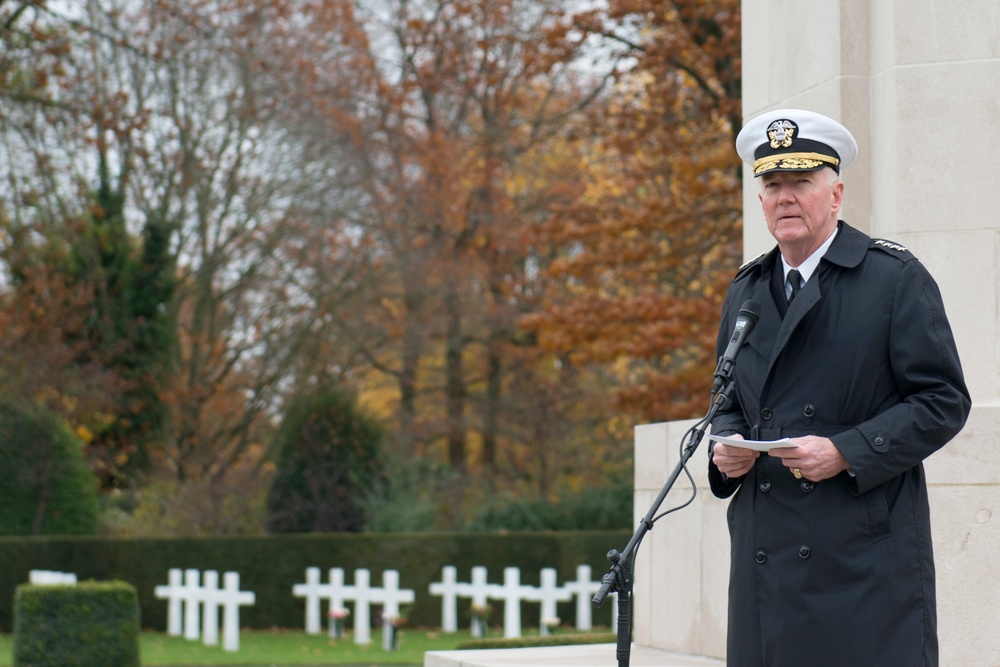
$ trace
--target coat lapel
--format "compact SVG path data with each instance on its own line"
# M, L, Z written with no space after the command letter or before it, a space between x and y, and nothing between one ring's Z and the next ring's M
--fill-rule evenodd
M803 286L796 297L788 307L785 317L781 321L775 336L771 359L772 366L786 345L794 330L808 313L818 302L822 298L821 287L821 271L817 271L815 275Z
M772 288L773 272L781 272L780 268L772 263L770 270L764 269L757 278L752 288L750 297L761 303L761 313L758 323L748 338L748 343L755 348L766 361L767 367L766 377L769 377L777 360L797 327L822 297L820 275L823 271L818 271L803 287L791 304L776 303L780 296ZM780 261L775 250L772 259L780 265Z

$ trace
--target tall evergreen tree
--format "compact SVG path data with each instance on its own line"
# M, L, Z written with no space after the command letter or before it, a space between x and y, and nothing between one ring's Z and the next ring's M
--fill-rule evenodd
M169 376L175 341L175 325L171 303L176 285L175 275L176 263L170 247L171 226L166 221L155 219L147 221L140 240L128 232L122 179L114 184L102 154L94 209L89 225L74 245L76 280L88 286L92 307L88 333L93 347L86 353L96 355L102 365L119 379L120 394L107 428L97 434L92 445L101 464L102 481L107 486L119 485L145 469L148 463L150 445L162 435L167 412L160 392Z
M353 397L338 388L324 388L294 400L289 407L276 440L278 471L268 501L268 529L275 533L360 531L367 523L362 501L379 478L382 470L380 459L381 426L371 417L363 414Z
M96 534L98 526L97 482L84 463L81 442L54 413L36 404L20 402L0 398L0 507L0 535L79 535Z

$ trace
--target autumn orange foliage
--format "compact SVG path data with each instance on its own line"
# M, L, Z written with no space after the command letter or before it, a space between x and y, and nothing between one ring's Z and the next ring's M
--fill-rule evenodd
M288 398L332 383L351 387L387 422L386 454L400 461L435 461L452 474L439 504L448 526L460 525L463 512L478 499L525 491L544 497L627 478L633 424L703 415L714 362L715 328L725 288L740 261L740 168L731 144L740 123L739 3L734 0L610 0L594 10L575 0L233 0L159 0L155 3L95 0L86 15L66 17L40 3L0 3L4 44L33 67L5 69L0 128L10 140L0 209L14 244L55 239L92 204L95 162L102 160L122 201L126 247L141 251L155 229L176 259L176 291L161 307L176 325L176 340L157 397L169 412L164 432L148 453L155 472L174 482L211 486L238 468L241 485L263 469L267 442ZM72 306L33 321L19 310L50 290L67 303L88 293L41 272L17 295L3 283L8 309L0 308L1 353L49 357L56 396L70 396L75 362L63 362L65 336L31 346L22 331L76 327ZM96 406L62 412L75 424L98 423ZM100 409L123 392L119 383Z
M579 18L589 31L603 35L634 64L620 75L606 105L594 109L590 117L595 148L591 151L584 194L540 231L540 241L561 249L545 269L565 290L544 312L531 314L523 322L538 333L540 343L549 349L567 352L575 363L605 365L618 381L617 406L638 421L656 421L701 416L707 408L714 361L714 338L724 290L739 263L741 227L740 168L731 143L740 126L739 2L667 2L612 2L606 15L595 11Z

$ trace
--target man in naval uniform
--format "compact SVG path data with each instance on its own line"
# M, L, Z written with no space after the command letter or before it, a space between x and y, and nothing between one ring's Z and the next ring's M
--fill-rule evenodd
M711 442L709 476L714 495L731 499L728 509L731 550L727 655L729 667L927 667L938 664L934 570L927 489L922 461L952 439L965 424L971 404L953 337L936 282L915 256L900 244L871 238L838 218L845 188L839 173L857 157L857 144L848 130L832 119L807 111L787 109L764 113L748 122L737 138L736 149L759 183L763 217L778 246L740 268L730 287L723 310L718 341L720 356L730 340L741 307L751 298L760 304L759 320L749 334L734 367L735 391L713 422L712 434L764 442L787 438L797 445L761 451Z

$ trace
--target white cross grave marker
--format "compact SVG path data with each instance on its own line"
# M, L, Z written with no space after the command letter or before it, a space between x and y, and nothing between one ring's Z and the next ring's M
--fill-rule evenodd
M446 633L453 633L457 631L457 598L461 590L461 585L457 583L457 570L455 566L447 565L442 568L442 582L432 582L429 586L429 594L442 597L442 631Z
M582 631L588 631L592 629L592 607L591 600L594 594L600 589L601 581L595 582L591 580L591 567L587 565L578 565L576 570L577 576L576 581L568 581L563 587L576 598L576 629Z
M239 651L239 606L255 605L255 593L240 591L239 572L226 572L224 576L224 589L220 596L223 609L223 650L228 651Z
M30 570L29 575L29 583L35 585L75 585L77 582L77 575L73 573L45 570Z
M540 617L540 634L544 636L551 634L549 628L546 624L546 620L558 617L557 606L558 601L569 601L572 596L572 592L557 586L557 571L553 568L542 568L541 573L540 587L536 588L528 588L521 599L541 602Z
M200 573L197 569L187 569L184 574L184 638L190 640L197 640L199 636L199 623L200 589L199 583Z
M168 599L168 617L167 632L168 636L179 636L183 633L182 610L182 604L186 591L182 583L183 573L179 568L169 569L168 580L168 585L155 586L154 594L157 599Z
M483 566L473 566L472 571L472 577L471 584L462 584L462 590L464 597L470 597L472 607L487 608L492 587L488 583L488 577L487 568ZM478 638L484 636L488 621L484 619L473 618L471 626L472 636Z
M353 587L347 587L344 583L344 570L341 568L330 568L329 573L331 592L329 597L331 609L339 609L344 608L345 600L353 598L348 597L353 594Z
M489 597L504 601L504 638L511 638L520 637L521 629L520 602L526 595L530 595L534 589L529 586L521 586L520 581L520 570L516 567L505 567L504 572L504 585L491 585Z
M202 617L202 640L205 645L216 646L219 642L218 632L219 628L218 610L222 600L219 588L219 575L217 571L204 571L204 583L202 591L203 608Z
M320 569L316 567L307 567L306 572L306 584L293 584L293 597L304 597L306 601L305 622L305 630L307 634L317 634L321 633L320 604L321 600L328 591L329 587L320 583Z
M344 583L344 570L341 568L332 568L329 570L330 588L328 614L330 614L335 610L345 609L345 600L353 598L354 587L347 587Z
M371 640L370 635L370 606L373 601L370 586L370 572L366 569L356 569L354 579L354 598L355 604L354 631L356 644L369 644Z
M383 574L383 589L372 589L373 600L383 602L383 648L391 651L393 630L392 623L400 614L400 603L413 603L415 599L415 594L413 590L399 589L399 572L395 570L385 570Z
M492 589L488 582L488 575L487 568L483 566L476 566L472 568L472 581L471 585L467 586L467 596L471 598L472 604L482 606L487 605Z

